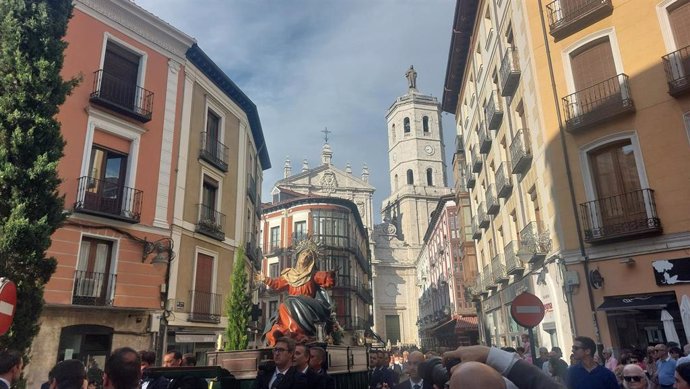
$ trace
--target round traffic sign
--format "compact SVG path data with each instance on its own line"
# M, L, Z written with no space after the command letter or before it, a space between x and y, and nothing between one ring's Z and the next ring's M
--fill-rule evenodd
M16 286L13 282L6 278L0 278L0 335L4 335L9 329L13 321L14 315L16 310L17 294Z
M541 300L536 296L528 292L524 292L513 299L511 306L511 315L517 324L529 328L535 327L543 320L545 313L545 309Z

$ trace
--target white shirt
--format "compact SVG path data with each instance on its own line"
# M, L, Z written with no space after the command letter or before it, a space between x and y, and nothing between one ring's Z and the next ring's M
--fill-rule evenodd
M9 388L13 387L12 386L11 383L7 380L1 377L0 376L0 380L4 382L7 386Z
M683 363L689 363L690 361L690 356L686 356L678 359L676 364L679 365Z
M272 377L268 384L269 389L270 388L275 380L276 380L278 372L284 375L285 375L289 369L289 367L282 371L278 370L278 368L276 368Z
M414 389L415 385L419 385L419 387L420 389L423 388L423 379L420 379L419 382L415 383L411 378L409 379L411 387L410 385L410 387Z

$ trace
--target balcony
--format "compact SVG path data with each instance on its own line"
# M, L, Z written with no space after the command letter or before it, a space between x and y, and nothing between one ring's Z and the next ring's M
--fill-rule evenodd
M584 238L587 243L599 243L620 240L661 233L662 229L661 223L656 211L653 189L642 189L580 204L580 214L584 232Z
M204 204L198 204L198 210L199 218L196 227L196 231L200 233L221 241L225 239L224 229L225 219L225 215Z
M489 227L490 223L490 218L486 212L486 208L484 203L481 203L478 208L477 211L477 215L479 226L480 228L484 228L485 229Z
M518 241L511 241L504 247L504 252L506 272L509 275L521 275L524 270L524 266L518 255Z
M247 183L248 181L247 190L247 195L250 199L251 202L255 204L257 200L257 188L256 181L254 177L248 174L248 178Z
M480 155L477 151L477 147L473 148L472 149L472 162L473 160L472 171L474 173L480 173L483 167L483 160L482 160Z
M490 265L486 265L483 267L482 278L482 283L485 290L493 290L497 289L497 285L494 283L493 279L492 270Z
M669 89L668 92L672 97L678 97L690 91L690 45L662 57L662 60L666 74Z
M517 48L513 47L508 47L502 59L500 69L501 91L501 96L513 96L518 85L521 73Z
M201 132L201 141L200 158L224 172L228 172L228 152L229 148L204 131L205 132Z
M628 76L624 74L620 74L590 87L574 93L563 98L564 109L566 120L566 130L572 133L608 121L624 114L634 112L635 108L631 96L628 80Z
M514 174L523 174L528 171L532 161L532 154L530 146L529 131L528 129L519 129L516 133L512 140L509 148L511 157L511 172Z
M550 34L557 40L561 39L598 21L611 14L613 10L611 0L570 0L566 1L560 0L555 0L546 5L549 22Z
M263 258L263 254L261 249L252 236L249 236L245 244L245 253L255 267L256 268L260 269L261 263L261 259Z
M472 220L472 239L476 240L481 239L482 233L482 229L479 224L476 218Z
M466 178L466 188L469 189L473 189L476 185L476 178L474 174L475 173L468 173L465 178Z
M509 277L506 271L505 266L503 262L503 255L504 254L500 253L495 255L491 262L493 281L494 283L499 284L504 283L509 281Z
M485 108L485 115L489 130L498 130L501 124L503 117L503 112L501 103L499 98L498 100L493 92Z
M147 90L130 82L106 73L102 69L95 72L92 92L90 96L90 101L118 113L129 117L143 123L150 121L152 117L153 92Z
M480 154L488 154L491 148L492 144L492 136L491 132L485 128L483 124L480 124L478 128L479 150Z
M520 247L518 251L518 256L526 258L528 262L533 263L543 260L550 251L551 251L552 243L549 230L544 227L541 223L533 222L529 222L520 232Z
M500 198L508 198L512 192L513 189L512 176L508 171L508 162L503 162L498 168L496 172L495 177L497 192L497 196Z
M189 314L189 321L194 322L219 323L222 315L222 295L198 290L189 290L189 301L191 301L191 308Z
M74 205L74 210L78 212L91 214L119 220L129 223L138 223L140 219L143 195L142 191L137 189L128 187L120 184L119 180L107 179L103 180L84 176L78 179L77 200Z
M72 299L72 304L77 305L100 306L113 306L112 292L115 290L116 276L117 275L113 274L75 270L74 287Z
M368 304L373 304L373 295L371 289L362 284L358 284L356 288L356 293Z
M496 195L496 188L495 184L490 184L487 189L486 194L487 213L490 215L497 215L500 209L500 204L498 199Z

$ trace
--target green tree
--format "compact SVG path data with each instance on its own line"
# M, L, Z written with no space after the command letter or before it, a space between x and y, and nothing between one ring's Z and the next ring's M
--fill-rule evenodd
M39 329L38 320L42 311L44 286L56 269L56 258L46 258L46 250L51 246L51 236L64 220L63 208L64 198L57 193L60 182L57 171L58 162L63 154L64 143L60 131L60 125L55 116L66 97L77 83L76 79L66 81L60 76L66 44L63 40L72 11L71 0L1 0L0 6L0 275L9 278L18 285L18 302L13 324L9 332L0 338L0 348L12 348L25 353Z
M246 268L245 251L241 246L236 252L231 279L231 290L226 301L226 312L228 320L228 325L226 331L226 338L225 351L247 349L248 341L248 335L247 330L251 314L251 299L247 284L248 281Z

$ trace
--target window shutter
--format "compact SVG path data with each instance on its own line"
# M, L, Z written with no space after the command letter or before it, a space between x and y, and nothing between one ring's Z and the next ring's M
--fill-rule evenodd
M677 49L690 46L690 1L687 1L680 5L669 10L669 19L675 42Z
M196 268L195 289L198 292L212 293L211 292L213 269L213 257L204 254L198 253Z
M571 63L576 92L585 89L617 75L612 52L609 40L607 38L594 43L571 55Z

